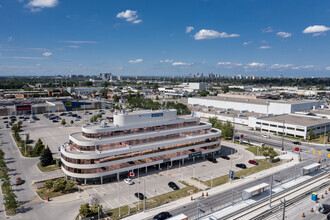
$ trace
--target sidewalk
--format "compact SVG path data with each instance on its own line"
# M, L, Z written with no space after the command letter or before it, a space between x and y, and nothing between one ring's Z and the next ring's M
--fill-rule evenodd
M206 191L210 195L208 196L213 195L238 187L238 186L246 184L260 178L261 177L276 173L283 169L291 167L297 164L299 164L298 155L293 155L290 157L293 158L293 161L274 167L246 177L242 179L237 180L218 186ZM172 202L153 209L147 210L143 213L139 213L135 215L125 218L123 218L127 220L144 219L150 218L161 212L168 211L193 202L189 196ZM200 197L202 192L200 192L193 195L191 197L196 198Z

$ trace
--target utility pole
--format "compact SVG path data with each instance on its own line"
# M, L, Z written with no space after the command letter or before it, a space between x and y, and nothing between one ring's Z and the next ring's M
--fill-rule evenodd
M273 174L270 179L270 193L269 206L271 208L272 192L273 182Z
M286 202L285 197L283 202L281 201L283 205L283 213L282 220L286 219L285 218L285 208Z
M119 177L118 179L118 184L117 182L118 186L118 197L119 211L119 218L121 216L120 203L120 190L119 181Z
M130 184L128 184L128 214L130 214Z
M144 198L143 202L144 200L143 208L143 212L145 212L145 208L146 196L145 198L146 192L145 193L146 188L145 190L146 186L145 179L144 180Z
M326 125L324 125L324 129L325 127L324 132L324 146L325 144L326 140L325 142L326 138Z
M140 197L140 185L139 172L139 167L138 170L138 191ZM138 200L138 211L140 207L139 202L139 197Z
M283 127L282 140L282 146L281 144L282 148L282 151L284 151L284 126L285 122L283 119Z
M233 116L233 143L235 140L235 116Z

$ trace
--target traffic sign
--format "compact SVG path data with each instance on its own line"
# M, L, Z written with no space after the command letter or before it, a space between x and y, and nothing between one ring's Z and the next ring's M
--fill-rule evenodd
M230 179L234 179L234 172L235 171L231 170L229 172L229 177Z

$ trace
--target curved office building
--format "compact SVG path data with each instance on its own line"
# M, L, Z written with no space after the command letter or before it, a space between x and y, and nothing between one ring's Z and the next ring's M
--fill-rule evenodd
M141 111L126 113L120 113L114 114L114 119L113 124L109 125L105 123L83 126L81 132L73 133L69 135L69 143L61 147L61 151L62 169L66 176L86 183L95 182L101 182L112 177L132 171L139 168L143 168L147 171L148 166L159 166L177 161L183 163L188 160L193 160L197 157L202 157L206 155L211 155L220 151L221 131L213 128L209 123L201 122L199 118L191 116L177 116L177 110L161 110L159 111Z

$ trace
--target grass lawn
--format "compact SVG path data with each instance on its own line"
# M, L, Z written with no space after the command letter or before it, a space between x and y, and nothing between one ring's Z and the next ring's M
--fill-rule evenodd
M260 147L255 146L251 146L245 149L246 150L247 150L251 152L255 155L257 155L257 151L259 147L260 149ZM260 155L260 152L259 153Z
M187 186L185 187L175 191L171 191L171 192L156 196L155 197L147 198L146 203L146 210L149 209L160 206L164 204L168 203L193 194L199 191L198 190L197 188L188 184L183 181L180 182L185 185ZM127 206L122 206L120 209L121 217L119 217L119 208L117 208L107 211L106 214L111 217L112 220L118 219L128 215L128 206L126 205ZM130 215L136 214L138 212L137 207L138 209L138 203L136 202L130 205ZM140 211L143 211L143 200L141 200L140 203Z
M60 192L54 192L51 190L45 189L47 188L41 187L43 188L38 188L36 191L39 196L44 200L46 200L47 197L52 198L60 196L71 193L75 192L79 189L75 188L70 192L66 193Z
M234 178L237 179L248 176L261 171L264 170L280 165L286 162L286 160L282 160L277 162L271 163L270 163L265 160L255 160L260 164L256 166L255 166L245 169L238 171L234 173ZM217 178L214 178L212 182L212 187L213 187L227 183L229 180L229 175L225 175ZM202 181L204 184L210 187L211 187L211 180L207 180L209 181Z
M41 172L47 172L55 170L60 169L60 167L56 166L56 160L54 157L53 162L53 164L45 167L43 167L40 165L40 161L37 165L37 166Z

